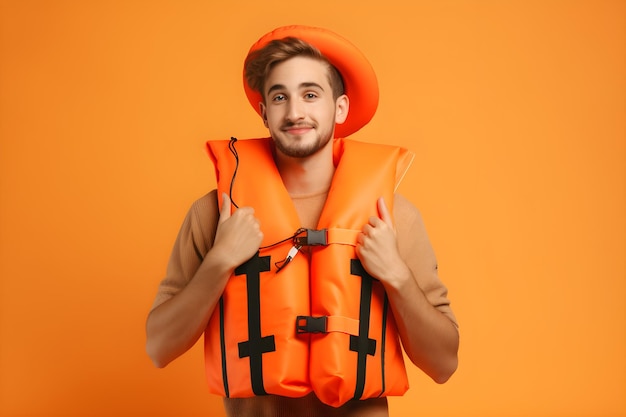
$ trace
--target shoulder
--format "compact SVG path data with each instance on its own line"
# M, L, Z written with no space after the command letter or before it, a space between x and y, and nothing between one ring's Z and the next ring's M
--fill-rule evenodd
M209 192L196 200L192 204L189 213L196 217L197 217L198 221L206 221L206 219L215 217L219 212L218 204L217 199L217 190L214 189Z
M217 190L212 190L193 202L188 212L187 217L191 234L196 245L202 248L203 253L207 251L212 244L217 226L217 222L219 218L219 209L217 199Z
M396 193L394 194L393 209L393 213L396 223L403 224L411 224L417 221L421 222L422 220L421 214L417 207L410 201L405 197L400 194Z
M434 255L423 218L418 208L413 203L403 196L399 194L394 194L393 216L400 250L407 256L412 256L416 253L423 253L433 257L434 263Z

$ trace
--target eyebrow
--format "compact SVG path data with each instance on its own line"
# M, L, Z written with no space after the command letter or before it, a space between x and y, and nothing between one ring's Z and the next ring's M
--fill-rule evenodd
M318 88L322 91L324 91L323 87L317 83L313 82L304 82L299 85L298 88L309 88L313 87ZM283 90L287 87L281 84L276 84L274 85L273 85L268 89L267 94L269 94L273 92L279 90Z

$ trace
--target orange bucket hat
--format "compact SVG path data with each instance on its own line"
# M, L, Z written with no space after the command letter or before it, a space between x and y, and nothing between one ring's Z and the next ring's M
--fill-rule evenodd
M350 106L347 118L344 123L335 125L335 137L346 137L356 132L368 123L375 114L379 98L379 90L375 73L371 65L362 52L346 39L331 31L321 28L299 25L291 25L277 28L261 37L250 49L248 55L252 52L262 48L271 41L288 37L294 37L302 40L318 48L321 52L340 73L344 81L345 93L350 98ZM245 78L245 68L244 71L244 89L248 99L253 108L260 114L258 103L263 100L261 94L250 87Z

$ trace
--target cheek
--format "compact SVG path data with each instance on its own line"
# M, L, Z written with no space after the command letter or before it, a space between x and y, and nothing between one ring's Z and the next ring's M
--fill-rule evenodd
M266 111L264 115L264 123L266 127L270 127L274 125L276 125L278 119L276 113L271 111Z
M270 124L275 123L280 120L284 117L285 110L285 106L276 105L276 106L267 107L265 111L265 117L268 121Z

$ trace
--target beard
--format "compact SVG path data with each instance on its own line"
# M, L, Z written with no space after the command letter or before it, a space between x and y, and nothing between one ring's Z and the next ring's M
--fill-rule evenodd
M323 132L313 131L317 134L314 141L308 140L293 141L283 140L283 138L279 136L272 139L277 149L286 156L296 158L305 158L315 154L326 146L333 137L333 133L332 129L328 131Z

